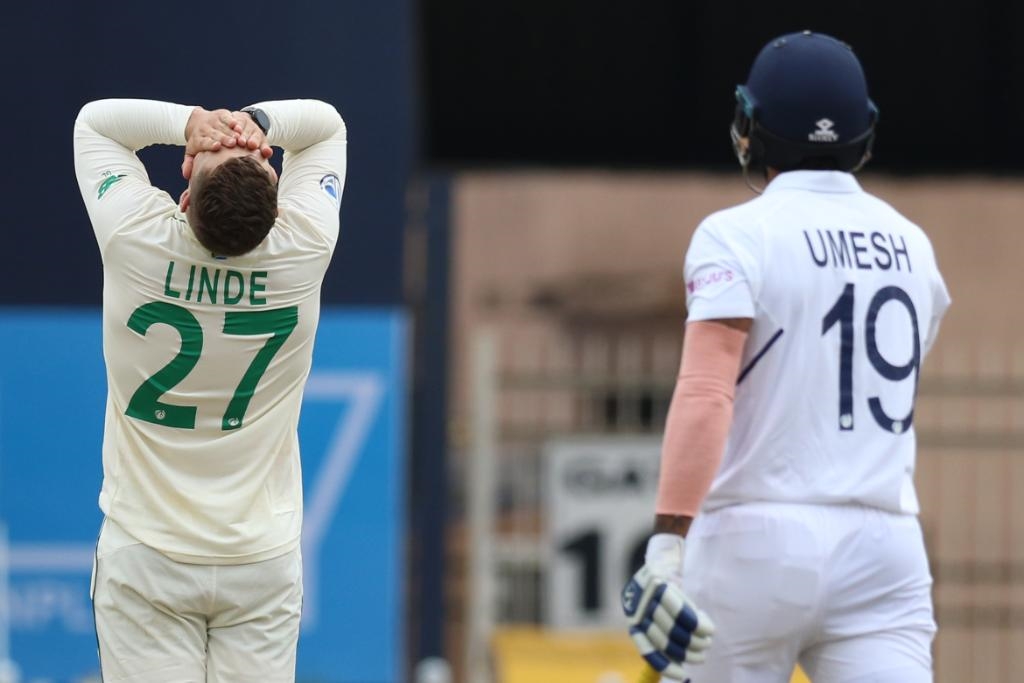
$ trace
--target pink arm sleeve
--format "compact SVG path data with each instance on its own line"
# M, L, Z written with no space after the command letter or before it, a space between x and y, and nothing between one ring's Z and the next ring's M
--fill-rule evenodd
M732 418L735 387L747 333L717 321L700 321L687 324L680 371L668 415L662 449L656 514L692 517L696 516L709 489L720 464Z

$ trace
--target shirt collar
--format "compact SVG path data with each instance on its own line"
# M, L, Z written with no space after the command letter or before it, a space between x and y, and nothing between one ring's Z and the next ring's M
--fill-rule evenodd
M860 185L851 173L836 171L808 170L796 170L782 173L774 178L765 189L765 193L775 192L779 190L796 189L822 193L853 193L862 191Z

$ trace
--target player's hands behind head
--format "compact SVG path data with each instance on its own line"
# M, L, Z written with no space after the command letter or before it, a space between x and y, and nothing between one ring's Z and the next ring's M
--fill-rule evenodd
M622 606L629 623L630 636L647 663L666 678L680 681L683 677L681 664L703 662L714 631L712 621L682 592L682 565L684 542L682 537L671 534L655 534L648 543L645 564L628 582L622 591Z
M194 156L201 152L214 152L224 148L243 147L252 151L258 150L263 158L269 159L273 153L264 133L248 114L239 111L233 112L223 109L209 111L197 106L187 122L185 131L186 143L185 155L182 165L182 175L187 181L191 178Z
M274 152L266 140L266 136L249 114L240 111L236 111L231 114L236 120L242 123L241 127L236 128L237 142L240 146L245 146L252 151L259 150L263 157L269 159Z

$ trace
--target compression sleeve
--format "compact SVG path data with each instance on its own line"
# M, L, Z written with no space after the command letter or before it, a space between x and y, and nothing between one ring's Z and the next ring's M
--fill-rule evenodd
M747 333L715 321L700 321L687 324L680 370L668 415L662 449L656 509L658 514L695 517L700 508L720 465L732 418L735 387Z

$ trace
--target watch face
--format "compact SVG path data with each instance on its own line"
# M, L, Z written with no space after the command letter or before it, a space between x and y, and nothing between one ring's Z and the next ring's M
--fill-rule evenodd
M270 125L270 121L268 116L262 109L254 108L245 110L264 133L265 134L269 131Z

